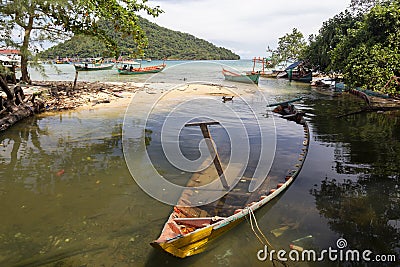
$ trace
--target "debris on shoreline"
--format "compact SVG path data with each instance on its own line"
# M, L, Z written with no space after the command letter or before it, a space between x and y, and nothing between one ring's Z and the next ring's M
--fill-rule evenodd
M39 92L45 100L45 109L55 111L70 109L74 109L84 105L89 105L93 106L100 103L109 103L114 100L119 98L123 98L123 92L135 92L142 88L132 83L88 82L78 82L74 91L72 88L72 83L68 82L58 82L52 81L50 82L35 82L30 86L24 89L25 94L29 95L29 93L33 94Z
M7 100L3 100L3 96L0 94L2 104L0 112L0 131L4 131L20 120L31 115L48 111L58 111L74 109L85 106L92 107L101 103L109 103L118 99L126 97L126 94L132 94L139 90L143 90L143 86L133 83L94 82L77 82L73 90L73 82L59 81L36 81L29 85L19 84L10 87L13 91L22 89L23 97L20 104L16 105Z

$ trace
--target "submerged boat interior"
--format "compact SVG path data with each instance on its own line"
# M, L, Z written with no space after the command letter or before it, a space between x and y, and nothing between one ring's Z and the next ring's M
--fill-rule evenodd
M303 117L304 113L299 111L290 103L284 102L277 106L273 111L285 119L293 121L303 127L303 138L299 139L302 143L298 146L297 157L288 159L286 170L272 171L260 186L254 192L249 192L249 186L253 178L249 174L252 170L245 172L243 176L227 175L228 183L232 186L220 198L205 205L197 202L196 195L211 193L212 189L206 188L202 191L199 187L214 182L214 190L224 190L225 179L224 174L219 171L217 165L211 165L207 168L193 175L188 182L186 187L164 226L158 239L150 244L155 247L159 248L173 255L181 258L202 252L208 242L231 228L244 219L246 215L261 207L271 200L290 185L300 171L308 151L309 137L308 125ZM244 166L239 164L233 168L238 174ZM227 170L224 161L221 165L222 169ZM254 168L254 166L246 166L246 168ZM215 157L218 158L218 152Z

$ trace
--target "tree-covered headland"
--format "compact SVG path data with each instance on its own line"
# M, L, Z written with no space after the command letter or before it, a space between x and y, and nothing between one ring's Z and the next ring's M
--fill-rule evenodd
M136 44L121 34L115 32L109 23L102 22L101 28L115 39L121 56L130 57L142 57L154 59L162 59L166 58L170 59L191 60L216 60L239 59L240 57L224 47L218 47L207 41L196 37L190 34L171 30L160 26L144 18L139 17L138 23L143 30L148 40L148 44L143 50L143 54L138 53ZM111 56L109 49L97 37L84 35L74 35L72 38L56 46L50 48L40 54L41 58L72 57L85 58L98 56L107 57Z

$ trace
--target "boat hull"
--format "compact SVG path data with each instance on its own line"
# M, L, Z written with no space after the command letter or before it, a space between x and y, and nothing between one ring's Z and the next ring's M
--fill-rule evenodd
M290 80L307 83L310 83L312 80L312 72L308 72L304 74L302 74L297 71L295 71L289 70L288 72L287 70L287 75L286 77Z
M225 78L225 80L236 82L247 83L251 83L258 84L260 75L262 74L258 73L241 74L237 74L229 71L224 70L222 72Z
M238 219L233 222L226 225L222 227L215 229L211 226L202 229L198 232L196 231L189 235L183 237L179 239L168 242L162 242L154 241L150 243L154 248L162 250L176 257L183 258L201 253L206 249L210 242L214 240L220 236L224 233L230 230L239 224L243 221L245 217L243 217Z
M74 65L76 71L90 71L105 70L109 70L113 68L114 64L101 65L97 66L87 66L81 65L75 64L77 65Z
M303 76L299 77L293 77L292 80L293 80L306 83L310 83L312 80L312 72L309 72L309 73Z
M122 75L132 75L145 74L158 73L162 71L165 67L165 65L161 65L159 66L150 67L140 68L135 68L132 70L130 70L118 69L118 73Z

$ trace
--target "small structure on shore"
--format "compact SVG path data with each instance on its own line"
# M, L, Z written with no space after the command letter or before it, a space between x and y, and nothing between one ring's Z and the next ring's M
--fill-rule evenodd
M252 60L253 62L253 67L252 72L256 72L256 68L257 64L261 64L261 70L257 71L262 75L266 75L266 69L273 67L273 65L271 59L269 58L254 57Z
M15 71L18 66L18 60L9 58L9 57L2 55L0 55L0 63L4 69L5 76L6 82L15 84L17 82L16 77Z

